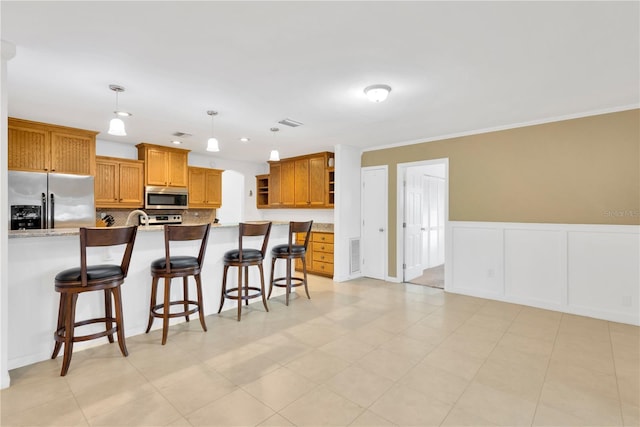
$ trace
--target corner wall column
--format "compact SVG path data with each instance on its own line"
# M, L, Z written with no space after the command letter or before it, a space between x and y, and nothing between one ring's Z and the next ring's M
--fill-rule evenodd
M8 339L8 227L9 222L7 204L8 197L7 176L8 164L7 160L8 134L7 127L8 117L7 62L15 56L16 48L12 42L1 40L0 92L1 96L0 111L0 205L0 260L0 390L9 387L10 379L7 367L8 355L7 343Z

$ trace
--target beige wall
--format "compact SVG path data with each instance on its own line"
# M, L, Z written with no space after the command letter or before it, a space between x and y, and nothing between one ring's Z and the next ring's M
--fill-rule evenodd
M367 152L363 153L362 166L389 165L389 276L396 276L396 214L397 164L432 159L449 158L449 219L453 221L475 221L585 224L640 224L640 109L626 111L418 144Z

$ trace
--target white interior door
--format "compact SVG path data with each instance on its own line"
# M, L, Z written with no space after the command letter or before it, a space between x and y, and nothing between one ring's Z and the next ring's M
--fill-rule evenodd
M423 178L423 186L425 191L426 207L425 245L427 249L425 268L431 268L440 265L444 263L444 232L445 214L444 179L439 177L429 176L425 175Z
M406 169L404 192L405 205L404 214L404 240L405 244L404 251L404 281L408 281L414 279L422 274L424 265L423 256L423 199L422 176L420 168L413 168L411 167Z
M361 235L362 263L362 272L364 276L384 280L386 277L387 255L387 174L387 167L362 168L362 231Z

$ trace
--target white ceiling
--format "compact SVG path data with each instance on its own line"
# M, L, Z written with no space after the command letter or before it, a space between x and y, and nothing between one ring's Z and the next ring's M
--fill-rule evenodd
M203 153L212 125L206 110L217 110L215 133L222 149L214 157L265 162L271 148L279 148L282 157L329 150L339 143L363 148L423 140L440 136L635 105L639 104L639 2L624 2L168 2L13 2L1 1L1 37L16 44L17 54L8 64L9 116L101 131L98 139L136 144L142 141L169 146L174 131L192 133L181 147ZM127 88L120 96L120 109L134 113L125 120L128 136L117 138L106 133L115 105L115 94L107 88L112 82ZM381 82L394 88L386 102L375 105L364 98L363 87ZM277 136L268 130L285 117L305 123L296 129L283 126ZM243 135L252 138L249 143L238 142Z

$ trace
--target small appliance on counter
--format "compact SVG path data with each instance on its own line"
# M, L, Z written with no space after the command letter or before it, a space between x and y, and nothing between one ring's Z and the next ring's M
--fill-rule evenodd
M39 229L42 227L41 218L41 206L37 205L11 205L11 230L18 230Z
M178 224L182 224L182 215L178 214L161 214L157 215L148 215L148 225L157 225L174 224L172 225ZM143 215L139 215L139 225L147 225L147 220Z

